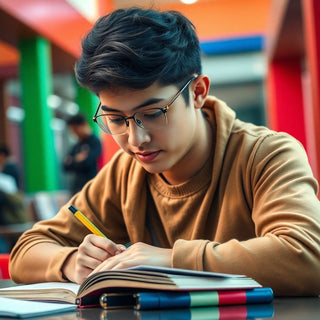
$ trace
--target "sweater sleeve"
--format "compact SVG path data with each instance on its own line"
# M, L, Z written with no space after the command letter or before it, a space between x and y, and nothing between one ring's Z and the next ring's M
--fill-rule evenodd
M276 295L318 295L320 291L320 205L317 196L317 183L313 176L305 153L301 145L290 137L284 134L279 134L266 137L257 144L248 163L245 172L250 178L243 180L248 199L251 199L251 216L256 236L249 239L240 240L233 238L225 242L219 243L206 240L176 241L173 248L172 266L183 268L240 274L244 274L255 279L263 285L272 287Z
M41 281L65 281L62 276L61 269L65 261L71 253L75 251L86 235L91 232L80 222L76 219L68 209L71 204L75 205L79 210L86 214L87 218L92 222L105 234L111 239L117 243L125 243L129 241L127 232L123 218L119 196L120 192L121 184L113 183L118 179L114 178L123 175L123 167L117 170L115 163L124 161L118 160L122 156L118 156L101 170L95 179L91 180L80 192L71 198L67 204L60 208L59 212L52 219L40 221L35 224L32 229L25 232L19 239L11 252L10 263L10 273L13 280L19 283L30 283L30 273L39 272L46 277ZM47 244L56 248L49 254L44 253L39 259L38 263L34 265L30 252L31 249L39 244Z

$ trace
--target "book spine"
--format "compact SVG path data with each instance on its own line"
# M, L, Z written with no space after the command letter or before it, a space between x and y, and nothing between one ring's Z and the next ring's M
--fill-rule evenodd
M190 307L190 296L188 292L142 292L134 294L136 300L135 309L138 310L158 309L169 308L186 307Z
M250 290L247 291L246 296L246 303L250 304L259 303L270 303L273 301L274 295L273 291L271 288L265 287L263 288L258 288Z
M254 288L256 289L244 290L212 291L181 292L142 292L134 294L136 302L135 307L136 310L161 309L168 308L197 307L202 307L245 304L270 303L273 299L273 293L271 288Z
M272 302L273 298L273 293L272 289L267 287L258 288L247 290L222 291L218 291L219 301L219 305L243 304L266 303Z
M99 302L99 297L95 296L84 296L86 297L76 298L75 303L78 307L83 308L83 307L87 308L92 307L96 307L100 305Z
M105 293L100 296L100 306L104 309L128 308L132 308L136 305L136 300L133 294L131 293L114 293L116 294L109 293Z

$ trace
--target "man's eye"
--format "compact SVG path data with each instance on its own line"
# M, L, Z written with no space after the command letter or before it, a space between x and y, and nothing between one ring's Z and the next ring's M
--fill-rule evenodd
M161 110L162 109L155 109L153 110L149 110L143 113L143 117L145 118L152 119L156 118L164 114L163 113Z
M124 118L120 116L108 116L106 117L108 122L116 125L122 125L124 122Z

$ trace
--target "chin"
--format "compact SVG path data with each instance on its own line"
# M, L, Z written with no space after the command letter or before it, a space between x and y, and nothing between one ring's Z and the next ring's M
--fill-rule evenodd
M149 164L141 163L140 161L140 163L145 170L149 173L154 174L159 174L164 172L168 170L168 168L161 168L158 166L153 165Z
M163 172L165 171L163 170L157 170L153 168L151 168L147 166L143 166L143 167L148 173L155 174L159 174Z

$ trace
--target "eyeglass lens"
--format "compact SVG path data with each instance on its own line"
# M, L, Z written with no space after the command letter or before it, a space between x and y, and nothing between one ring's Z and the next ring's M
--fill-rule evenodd
M132 117L127 118L119 115L106 115L98 116L97 120L99 125L103 130L112 134L118 134L125 133L129 124L128 119L132 118L138 126L144 129L150 130L151 129L157 129L166 126L167 122L167 118L165 113L162 109L158 108L148 109L143 112L139 112L135 113Z

